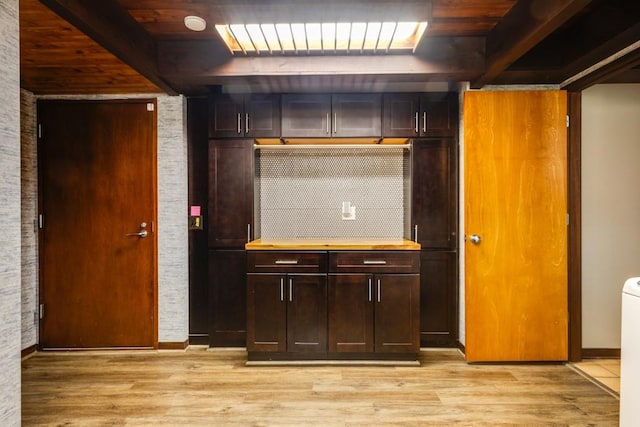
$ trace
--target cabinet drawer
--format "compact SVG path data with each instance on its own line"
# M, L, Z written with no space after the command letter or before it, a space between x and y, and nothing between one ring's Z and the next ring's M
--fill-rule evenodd
M326 262L327 256L326 252L306 252L258 251L247 251L248 272L268 272L275 273L298 272L326 272Z
M329 257L329 268L331 272L355 272L388 273L418 273L420 265L420 255L419 251L346 251L344 252L330 252Z

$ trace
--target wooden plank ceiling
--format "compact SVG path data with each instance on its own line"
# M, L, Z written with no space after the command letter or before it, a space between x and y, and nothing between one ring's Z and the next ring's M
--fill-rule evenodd
M397 11L424 8L425 0L395 1L383 0L102 0L20 0L21 86L37 94L166 93L198 94L220 85L255 91L373 91L400 90L469 81L476 87L492 84L552 84L571 83L575 88L606 79L617 81L639 81L640 50L637 45L640 38L640 3L636 0L432 0L432 15L424 38L413 55L352 55L335 60L331 57L307 55L260 57L232 57L212 28L232 15L254 20L256 14L277 13L299 18L312 9L324 19L338 16L344 19L364 20L361 10L369 9L390 17ZM209 23L204 32L193 32L185 28L183 20L186 15L199 15ZM573 78L584 70L616 54L616 58L596 75Z

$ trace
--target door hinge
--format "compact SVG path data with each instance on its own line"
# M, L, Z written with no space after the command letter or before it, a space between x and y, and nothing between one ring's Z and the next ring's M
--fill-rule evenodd
M569 115L566 115L566 127L569 128L570 126L570 119Z
M42 125L40 124L38 124L37 132L38 136L38 138L42 138Z
M568 212L566 215L566 225L569 225L570 223L570 216Z
M43 214L39 214L38 217L38 227L41 229L45 228L44 227L44 216Z
M42 302L39 306L39 318L40 320L44 319L45 311L45 306Z
M151 112L154 111L155 108L153 103L147 103L147 111Z

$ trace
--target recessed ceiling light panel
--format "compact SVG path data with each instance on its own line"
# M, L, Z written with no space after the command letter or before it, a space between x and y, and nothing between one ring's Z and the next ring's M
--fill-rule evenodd
M413 53L421 40L427 26L426 22L380 22L296 23L215 25L216 29L232 54L248 55L271 54L297 54L301 53L316 54L370 54L399 53Z

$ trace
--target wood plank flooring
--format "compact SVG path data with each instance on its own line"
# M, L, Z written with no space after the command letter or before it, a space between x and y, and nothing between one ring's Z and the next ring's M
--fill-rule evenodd
M459 352L452 350L422 351L420 367L358 366L246 367L246 352L238 350L209 351L196 349L185 351L143 351L52 353L38 353L22 363L23 425L76 426L122 425L127 426L304 426L311 425L334 426L505 426L509 425L562 426L618 426L619 401L568 367L560 364L467 364Z

